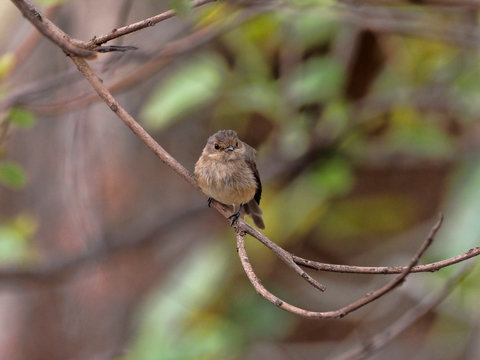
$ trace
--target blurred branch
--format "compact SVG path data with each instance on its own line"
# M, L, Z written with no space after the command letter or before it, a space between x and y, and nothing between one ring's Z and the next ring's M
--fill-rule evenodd
M244 237L246 233L251 235L265 244L271 241L261 233L242 222L237 229L237 248L241 262L247 276L257 292L259 294L271 303L284 310L303 317L314 319L337 318L341 318L350 313L385 295L401 284L409 274L411 269L415 266L428 248L432 243L436 234L440 227L444 217L441 217L432 229L424 242L403 272L388 283L382 287L347 305L336 310L323 312L310 311L305 309L294 306L280 299L271 293L263 286L253 270L246 252Z
M8 74L7 79L13 75L14 73L29 57L38 44L41 37L41 33L34 29L32 29L26 38L14 52L14 63ZM48 7L45 11L45 16L50 17L54 15L58 9L58 5L54 5Z
M107 235L105 241L99 246L95 246L80 254L70 257L61 258L29 269L9 268L0 269L0 284L5 285L31 284L35 285L50 284L57 284L71 279L79 270L98 263L107 259L119 253L126 252L148 245L152 242L156 241L170 229L183 224L186 219L189 219L198 213L204 208L204 203L191 206L182 211L171 214L165 218L159 220L158 216L152 219L142 220L142 224L134 224L116 234Z
M335 360L354 360L363 359L378 351L431 310L441 303L459 284L464 278L470 274L476 264L470 263L465 265L451 277L447 281L441 289L435 293L431 294L426 297L417 305L408 311L389 326L377 334L371 337L362 345L343 354L335 358Z
M237 245L241 262L248 277L258 293L277 306L285 310L304 317L317 319L342 317L381 297L400 285L411 271L418 263L421 257L433 241L436 234L440 227L443 217L440 217L423 244L407 266L401 268L400 274L382 287L351 303L337 310L324 312L311 311L293 306L278 298L265 289L251 267L245 248L244 238L245 234L249 234L261 242L300 276L310 284L320 290L324 290L324 286L320 284L299 267L297 263L302 258L296 257L276 244L267 237L246 223L243 219L239 219L235 226ZM99 96L109 107L132 131L138 137L156 154L158 158L195 189L200 192L199 187L194 178L187 169L174 158L154 140L118 102L109 90L92 70L82 55L76 56L70 52L70 57L80 72L90 84ZM213 200L212 205L227 219L230 214L230 208ZM61 41L55 43L63 49L69 49L74 46L74 40L65 36ZM33 23L39 23L42 19L40 15L33 10L29 9L31 15L26 18ZM51 32L56 28L47 27L45 36L57 35L62 33ZM83 261L88 262L93 255L89 254ZM69 268L69 261L61 266ZM12 271L9 276L14 278L16 274ZM22 1L11 0L17 3L26 4ZM92 253L97 255L107 250ZM3 273L8 275L8 270Z
M480 0L418 0L414 1L410 0L355 0L354 3L357 4L385 5L404 5L408 4L421 5L426 5L452 7L476 7L480 6ZM351 4L353 2L349 0L340 0L339 2L343 3L347 3Z
M178 56L185 54L202 46L213 40L233 28L269 10L266 8L255 7L241 12L237 16L232 19L204 27L179 39L168 42L150 59L130 73L107 87L110 92L117 93L130 88L150 77L171 63L172 59ZM13 106L22 105L35 112L42 115L55 115L76 109L90 104L100 100L95 91L89 91L74 97L68 97L48 103L41 104L27 103L24 98L34 95L38 91L44 92L41 82L37 82L35 87L28 87L9 96L0 104L0 110ZM58 82L65 78L61 76L56 78L55 86L58 86ZM46 87L50 88L51 79L46 79Z

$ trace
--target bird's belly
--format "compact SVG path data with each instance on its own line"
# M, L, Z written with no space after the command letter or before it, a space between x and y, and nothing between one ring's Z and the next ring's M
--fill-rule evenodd
M212 193L207 195L212 197L218 201L224 204L231 205L247 203L249 201L254 197L255 193L255 187L234 187L226 186L222 188L220 187L215 189Z
M199 184L205 194L226 205L236 205L246 203L254 197L257 185L254 177L249 168L245 168L240 171L231 172L231 168L217 165L214 171L210 171L199 178Z

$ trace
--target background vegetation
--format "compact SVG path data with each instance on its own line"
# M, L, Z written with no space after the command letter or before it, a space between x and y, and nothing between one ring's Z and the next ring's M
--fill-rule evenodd
M303 0L275 2L216 2L193 9L188 1L39 1L34 4L67 33L84 40L172 8L178 16L111 42L139 48L125 53L100 54L91 64L107 85L117 87L118 100L178 160L191 171L209 135L220 129L235 129L243 140L258 150L258 166L264 185L262 204L267 236L294 254L325 262L373 266L406 264L441 210L447 220L424 261L435 261L459 254L479 244L480 214L479 38L477 1L427 1L415 6L407 2ZM92 249L131 241L142 244L107 253L57 277L8 277L8 270L0 280L0 359L282 359L333 358L373 336L442 285L454 269L412 275L402 288L341 320L308 321L283 312L257 295L240 267L231 230L217 212L207 209L205 200L167 168L92 94L65 54L47 40L33 35L35 31L10 2L0 2L0 260L3 269L26 269L36 264L54 264ZM478 269L473 271L451 296L373 357L379 359L473 359L479 357ZM291 303L311 309L326 310L337 308L386 281L386 276L311 273L329 288L324 294L310 288L258 243L248 238L248 247L255 269L267 287Z

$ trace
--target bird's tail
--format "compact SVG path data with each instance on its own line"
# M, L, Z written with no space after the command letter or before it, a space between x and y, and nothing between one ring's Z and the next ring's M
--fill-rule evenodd
M250 216L253 220L256 226L261 229L264 229L265 227L262 217L262 211L259 206L257 202L253 199L251 201L244 205L245 210L246 214L250 215Z

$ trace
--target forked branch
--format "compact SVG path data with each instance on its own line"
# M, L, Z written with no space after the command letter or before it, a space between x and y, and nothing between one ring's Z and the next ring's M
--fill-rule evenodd
M383 296L394 289L402 283L411 271L434 271L457 262L463 261L479 254L478 247L456 257L432 264L416 266L420 259L432 242L442 222L442 216L433 228L425 241L407 266L401 267L379 268L348 267L341 265L324 264L295 256L276 244L267 237L240 219L235 228L238 251L243 268L256 291L266 299L282 309L304 317L316 319L331 318L340 318ZM368 273L396 273L400 274L382 287L347 305L336 310L323 312L311 311L288 304L271 293L263 286L253 270L246 251L244 238L246 233L251 235L270 249L284 262L300 276L310 284L316 288L322 291L326 288L299 267L304 266L314 269L328 271ZM33 24L47 37L53 40L56 44L70 55L73 62L98 95L121 120L168 166L194 188L199 191L198 185L188 170L184 167L154 140L132 116L121 106L108 89L91 69L85 59L88 54L83 52L77 41L67 36L52 23L43 19L33 7L20 0L12 0L27 18ZM228 207L216 202L211 203L226 219L230 214ZM201 4L209 2L205 0L195 2ZM128 33L131 29L124 29L124 34ZM161 21L161 17L156 20Z
M336 310L323 312L311 311L292 305L280 299L268 291L262 284L260 280L256 275L252 267L245 248L245 242L244 238L246 233L251 235L258 239L257 236L258 231L252 228L247 224L243 222L238 228L236 236L237 242L237 248L244 271L257 292L259 294L271 303L284 310L303 317L314 319L337 318L341 318L350 313L385 295L401 284L409 274L411 269L415 266L431 244L443 221L443 216L440 216L439 220L431 230L428 236L403 272L381 288L368 293L363 297L350 303Z

